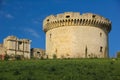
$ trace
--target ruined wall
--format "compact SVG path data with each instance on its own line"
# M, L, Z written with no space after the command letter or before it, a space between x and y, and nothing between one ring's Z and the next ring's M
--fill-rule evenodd
M46 54L48 54L49 58L53 58L54 56L54 55L58 58L85 58L96 57L101 58L108 57L108 33L110 32L111 28L111 22L107 19L101 16L89 13L80 15L81 14L77 13L68 12L63 14L59 14L56 16L52 16L54 15L49 16L45 19L43 24L43 28L46 33Z
M38 48L32 48L31 51L31 57L37 59L41 59L45 58L45 50Z
M27 39L18 39L17 37L13 36L8 36L8 37L4 39L4 43L3 44L4 48L8 49L7 50L7 54L11 56L19 55L23 55L25 59L26 58L29 59L30 57L30 51L31 45L30 47L31 41Z

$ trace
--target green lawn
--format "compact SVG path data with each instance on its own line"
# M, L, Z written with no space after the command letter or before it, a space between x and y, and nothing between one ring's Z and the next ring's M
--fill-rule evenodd
M66 59L62 60L31 60L13 61L0 61L0 80L120 80L120 59L86 59Z

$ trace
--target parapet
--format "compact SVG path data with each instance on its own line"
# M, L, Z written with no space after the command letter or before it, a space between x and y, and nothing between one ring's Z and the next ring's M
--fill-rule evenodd
M108 20L108 19L96 14L89 13L81 14L77 12L66 12L64 13L55 15L57 16L51 15L49 16L44 19L43 24L43 30L46 32L51 29L59 27L70 26L92 26L102 28L102 29L108 31L106 32L110 32L111 28L111 21Z
M27 39L19 39L15 36L9 36L3 40L6 41L19 41L27 43L31 43L31 40Z
M19 39L15 36L8 36L8 37L4 39L6 40L15 40Z
M19 41L26 43L31 43L31 40L27 39L19 39Z

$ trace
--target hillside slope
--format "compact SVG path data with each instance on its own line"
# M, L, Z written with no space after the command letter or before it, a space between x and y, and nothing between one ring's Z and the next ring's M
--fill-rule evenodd
M111 59L69 59L67 60L34 60L16 61L0 61L0 80L120 80L120 59L115 60Z

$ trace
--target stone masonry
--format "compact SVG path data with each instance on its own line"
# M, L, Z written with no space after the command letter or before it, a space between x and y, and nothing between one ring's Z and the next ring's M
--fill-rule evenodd
M31 57L37 59L41 59L45 58L45 50L38 48L32 48L31 51Z
M8 37L4 39L3 47L6 49L6 54L10 56L14 56L13 57L16 55L22 56L26 59L30 59L30 52L31 44L31 40L25 39L18 39L17 37L13 36L8 36Z
M55 57L60 58L96 58L107 58L108 56L109 47L108 44L108 33L110 32L111 28L111 22L106 18L102 17L102 16L90 13L81 14L76 12L66 12L64 13L55 15L51 15L45 18L43 22L43 30L45 31L46 35L46 53L50 59Z

